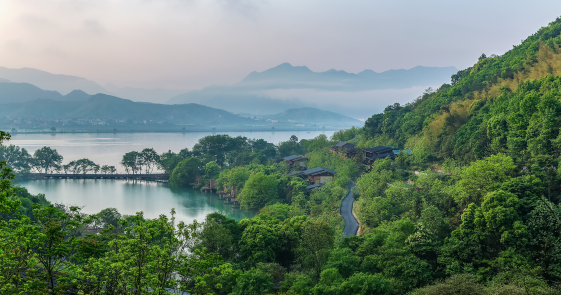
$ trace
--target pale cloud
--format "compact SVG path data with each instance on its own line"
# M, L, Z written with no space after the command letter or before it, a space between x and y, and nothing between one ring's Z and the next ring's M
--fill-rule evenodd
M97 35L102 35L106 33L107 33L107 31L103 25L97 20L93 19L88 19L83 21L83 31L90 34Z
M43 52L46 57L51 58L66 58L67 56L67 55L61 48L54 46L49 46L51 47L47 47Z
M264 1L246 0L217 0L217 2L230 11L233 11L249 17L254 18L259 9L260 5L264 4Z
M18 52L22 52L26 50L25 47L25 46L21 40L15 39L11 39L13 40L8 40L4 42L4 48L8 49L9 51Z
M510 0L485 1L481 0L451 2L443 0L406 1L358 0L348 1L302 0L1 0L0 5L0 65L13 68L31 67L52 72L82 76L104 84L109 81L125 86L140 87L147 84L153 87L198 88L213 84L233 84L252 71L262 71L285 62L295 65L305 65L315 71L324 71L332 68L356 73L368 68L377 71L418 66L455 66L460 69L472 65L480 54L501 54L557 17L561 8L561 0L517 1L515 6Z
M63 1L59 1L55 4L57 8L57 10L62 11L66 13L80 14L85 13L89 10L97 8L105 1L99 0L94 1L88 0L65 0Z
M32 30L43 30L52 28L56 27L56 23L53 21L45 17L33 14L22 14L19 18L19 25L26 27Z

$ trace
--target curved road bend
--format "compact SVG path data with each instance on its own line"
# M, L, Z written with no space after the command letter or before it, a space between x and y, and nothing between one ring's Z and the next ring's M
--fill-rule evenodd
M340 212L345 221L345 227L343 231L343 234L348 237L351 236L356 236L359 226L358 222L352 213L352 209L354 201L353 194L353 189L355 185L353 183L349 183L350 189L348 194L342 202Z

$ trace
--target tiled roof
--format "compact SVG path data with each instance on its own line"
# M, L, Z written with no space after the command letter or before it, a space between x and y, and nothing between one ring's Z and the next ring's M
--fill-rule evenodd
M376 147L367 149L365 150L372 153L378 153L388 151L393 149L392 147L384 146L380 146Z
M309 169L302 172L303 174L308 175L313 175L318 174L324 172L328 172L334 174L336 174L336 172L326 168L321 167L317 167L315 168Z
M303 156L299 155L293 155L283 158L283 160L289 161L301 158L303 158Z
M349 153L353 153L359 151L359 149L357 148L353 148L349 149L345 152Z

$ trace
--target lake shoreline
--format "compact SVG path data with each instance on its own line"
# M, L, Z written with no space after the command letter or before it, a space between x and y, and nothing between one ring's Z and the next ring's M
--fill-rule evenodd
M156 218L162 214L169 217L170 211L173 207L177 213L177 220L191 223L194 219L201 223L209 213L219 212L238 221L255 216L256 211L242 209L238 206L232 207L232 203L227 199L215 193L205 193L195 189L175 187L165 183L161 183L132 180L106 179L45 179L43 180L21 180L13 184L26 188L32 194L43 193L48 201L52 203L59 203L69 205L75 205L84 208L83 212L89 214L95 214L106 208L115 208L122 214L133 215L142 210L147 218Z
M177 153L185 148L192 150L201 138L210 135L224 134L233 137L242 136L252 139L261 139L274 144L290 140L292 135L302 139L311 139L323 134L329 137L336 131L280 131L230 132L165 132L105 133L40 133L32 134L24 133L14 134L9 141L5 141L5 145L15 145L26 149L28 153L32 154L37 150L45 146L56 149L58 153L64 157L63 164L86 158L101 166L106 165L117 167L117 173L124 173L123 167L120 165L123 155L132 151L141 151L146 148L153 148L159 154L170 151Z
M10 133L13 137L19 134L95 134L99 133L108 134L146 133L189 133L206 132L211 133L234 132L289 132L336 131L352 127L353 126L329 126L331 127L319 128L309 128L298 127L294 128L288 127L254 128L238 128L234 127L230 128L207 128L178 130L176 129L139 129L135 130L133 129L125 130L119 129L115 130L111 129L81 129L75 130L65 129L53 131L48 129L28 131L20 131L12 132L11 129L5 128L0 129L2 131Z

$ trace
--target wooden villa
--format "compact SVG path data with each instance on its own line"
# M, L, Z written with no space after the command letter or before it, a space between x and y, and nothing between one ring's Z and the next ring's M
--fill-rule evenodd
M334 146L330 148L330 152L334 153L341 154L345 153L345 151L355 148L355 145L351 143L343 142L339 142Z
M353 148L346 150L343 152L347 158L354 158L361 150L360 148L354 147Z
M398 150L394 148L387 146L379 146L373 148L365 149L365 158L378 156L379 155L390 153L393 153L394 150Z
M310 169L303 171L302 170L302 174L303 178L313 183L325 183L330 181L335 177L336 173L336 172L326 168L321 167L318 167Z
M288 168L290 169L298 167L306 168L306 162L305 164L306 159L304 156L300 155L292 155L281 159L288 164Z
M372 148L364 150L365 153L364 156L363 164L370 167L370 169L372 165L376 160L388 158L388 157L392 159L396 158L398 153L395 151L399 151L398 150L392 147L386 146L380 146Z

